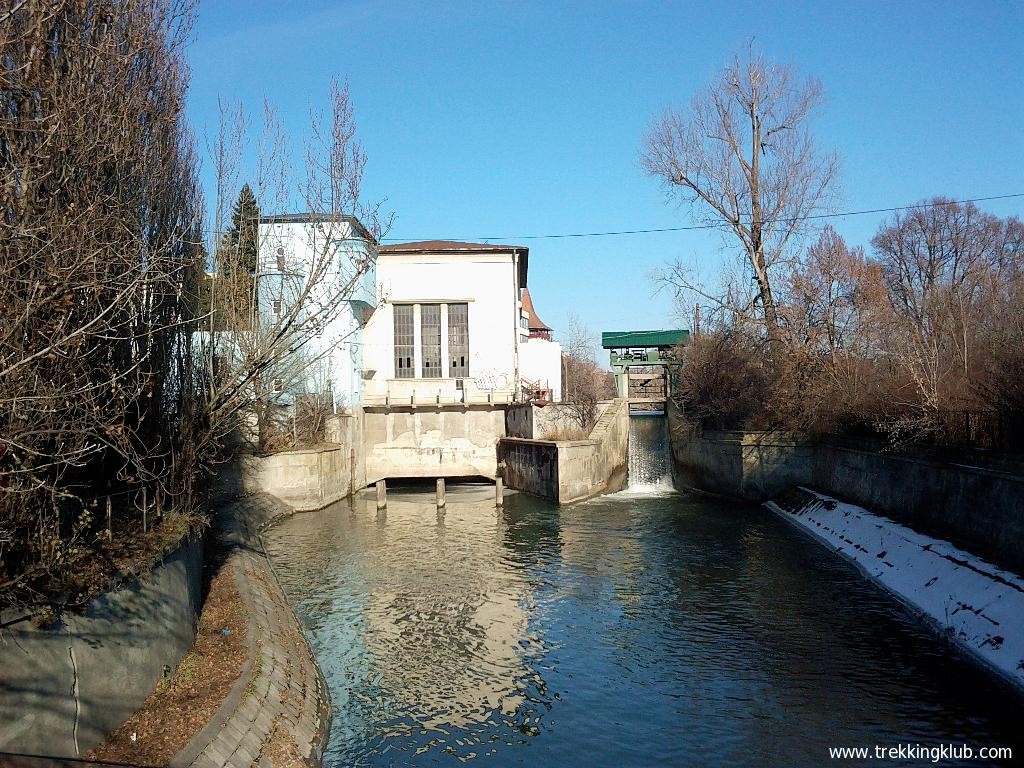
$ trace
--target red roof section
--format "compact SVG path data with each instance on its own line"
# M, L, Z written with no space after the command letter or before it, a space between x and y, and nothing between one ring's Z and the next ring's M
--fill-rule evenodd
M494 244L441 240L427 240L414 242L386 245L379 247L379 253L432 252L457 253L462 252L475 252L479 253L488 252L527 251L526 246L521 246Z
M528 313L528 328L530 331L541 330L552 331L553 329L545 324L538 316L534 307L528 288L524 288L522 295L522 309Z

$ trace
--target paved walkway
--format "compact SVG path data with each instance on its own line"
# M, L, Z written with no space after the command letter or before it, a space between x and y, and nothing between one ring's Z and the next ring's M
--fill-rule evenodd
M222 537L232 548L229 560L249 618L248 657L242 674L210 723L171 761L172 768L277 768L288 765L318 765L326 739L330 716L329 699L323 678L263 549L259 533L261 527L274 518L290 511L283 503L267 495L250 496L224 506L218 517Z

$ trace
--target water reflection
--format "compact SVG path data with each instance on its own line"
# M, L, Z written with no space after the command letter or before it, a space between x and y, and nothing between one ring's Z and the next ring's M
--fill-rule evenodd
M933 640L841 561L760 509L725 505L674 494L619 494L561 510L520 495L496 513L488 489L450 489L445 514L437 514L430 493L390 493L387 515L378 515L371 498L291 518L267 537L275 564L309 631L329 685L335 709L327 765L430 765L485 757L494 765L822 765L830 745L921 743L1015 744L1022 703Z

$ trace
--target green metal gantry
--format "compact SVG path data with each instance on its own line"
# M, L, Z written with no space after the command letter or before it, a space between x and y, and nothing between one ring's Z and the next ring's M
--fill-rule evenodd
M664 405L669 393L674 371L681 363L677 355L678 348L688 342L690 335L689 330L654 330L650 331L615 331L602 333L602 348L610 351L610 364L615 376L618 397L627 397L633 405Z

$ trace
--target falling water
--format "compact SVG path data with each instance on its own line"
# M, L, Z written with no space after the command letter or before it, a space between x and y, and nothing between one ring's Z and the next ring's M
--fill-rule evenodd
M664 413L656 412L648 414L633 414L630 418L629 445L628 450L628 488L629 492L663 491L672 489L669 440L667 422Z

